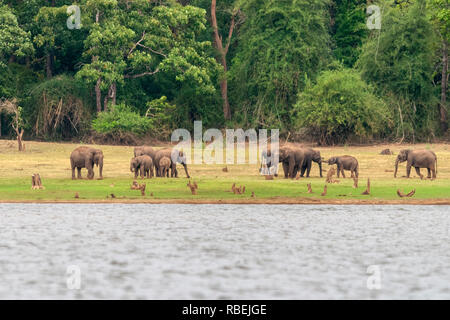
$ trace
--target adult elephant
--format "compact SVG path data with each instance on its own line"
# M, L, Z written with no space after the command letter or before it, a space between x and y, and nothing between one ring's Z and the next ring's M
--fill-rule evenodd
M176 149L167 148L156 151L155 158L154 164L156 167L156 171L160 177L162 174L160 166L160 161L163 157L167 157L172 160L170 166L171 170L171 177L178 177L178 172L176 168L176 163L179 163L183 165L187 178L190 178L187 167L187 163L185 154L181 151Z
M292 179L296 177L298 171L303 167L305 156L303 149L294 147L290 147L284 146L279 149L279 160L282 164L284 173L286 180L288 177Z
M102 173L103 169L103 162L104 158L102 150L84 146L76 148L72 153L70 157L72 173L72 179L75 180L75 167L78 172L77 178L82 180L81 171L82 168L86 168L88 170L88 174L87 179L94 179L94 172L93 170L94 164L98 166L99 170L99 179L103 179Z
M354 177L358 178L359 176L359 164L356 158L352 156L347 155L343 155L345 156L333 157L328 160L328 164L331 165L337 164L337 174L338 178L340 177L340 173L342 173L342 177L345 178L345 175L344 170L348 170L351 171L351 175L352 179Z
M152 166L155 167L156 167L155 162L155 156L157 151L151 147L149 146L139 146L134 148L134 157L138 157L143 155L147 155L151 157L152 161ZM155 171L155 175L158 176L158 173L156 172Z
M306 175L309 179L312 163L312 162L316 162L319 165L320 177L324 177L322 175L322 160L323 160L321 156L320 151L315 150L311 148L303 148L304 156L305 156L303 165L301 169L301 177L305 177L304 176L306 170Z
M415 168L416 172L421 178L423 177L420 172L420 168L427 168L428 172L428 178L435 179L437 174L437 158L436 154L432 151L428 150L401 150L397 157L395 164L395 169L394 176L396 179L398 168L398 164L407 161L406 172L408 179L410 176L412 166Z

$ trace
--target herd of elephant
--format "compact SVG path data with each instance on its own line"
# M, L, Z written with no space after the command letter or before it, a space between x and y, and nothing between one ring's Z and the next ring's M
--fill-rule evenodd
M173 177L178 177L177 162L183 165L187 178L190 178L187 167L186 157L184 153L175 149L167 148L156 150L148 146L142 146L134 148L134 156L130 162L130 171L135 173L135 179L139 174L142 178L163 177ZM262 152L260 173L268 175L278 175L278 168L277 163L281 163L283 168L285 178L295 178L299 172L301 177L310 175L312 162L318 163L321 178L322 176L322 164L324 160L319 151L309 148L284 146L279 148L279 152L275 153L270 151ZM426 168L428 172L428 178L435 179L437 172L437 155L431 150L402 150L398 155L395 164L394 178L396 177L399 163L407 161L406 177L410 177L412 166L416 171L421 178L420 168ZM93 169L96 164L99 168L99 178L102 179L103 165L104 156L102 150L90 147L83 146L77 148L72 152L70 157L72 173L72 179L76 179L75 169L77 169L77 178L81 179L81 169L86 168L88 172L87 179L94 179ZM359 164L357 158L347 155L343 156L333 157L326 161L330 165L337 164L337 174L339 179L341 173L345 179L344 170L350 171L352 177L359 177Z
M187 178L190 178L187 168L187 162L184 153L175 149L165 148L160 150L156 150L151 147L145 146L141 146L134 149L134 156L130 162L130 171L135 173L135 179L140 174L141 177L152 178L153 176L162 177L169 177L169 171L171 177L178 177L178 172L176 167L176 163L182 164L185 170ZM94 179L94 173L93 169L96 164L99 168L99 179L103 179L103 166L104 156L102 150L90 147L81 146L77 148L72 152L70 157L72 173L72 179L76 179L75 172L77 168L77 178L81 180L81 169L86 168L88 172L87 179Z
M287 146L283 146L279 150L278 154L271 153L270 151L262 153L262 159L260 173L278 175L278 167L275 163L281 163L283 168L285 178L296 178L299 171L300 177L304 177L305 171L307 177L309 177L312 164L314 162L318 163L319 167L320 177L322 177L322 163L325 159L321 157L320 151L309 148ZM433 151L427 150L412 150L406 149L400 151L396 159L394 177L396 177L399 163L407 161L406 170L406 177L410 178L411 169L414 167L418 176L423 177L420 172L420 168L426 168L428 171L428 178L435 179L437 172L437 156ZM345 178L345 174L344 170L350 171L352 177L359 178L359 164L357 158L347 155L334 157L327 160L328 165L332 165L336 164L337 168L337 176ZM278 155L278 162L275 160Z

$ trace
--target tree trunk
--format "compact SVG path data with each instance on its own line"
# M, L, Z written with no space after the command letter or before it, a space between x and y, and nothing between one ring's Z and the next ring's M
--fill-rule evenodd
M443 56L442 60L443 64L442 70L441 91L440 115L440 121L442 133L445 133L448 129L447 114L447 110L446 95L448 87L448 44L445 39L443 42Z
M113 105L117 105L116 104L117 87L115 81L111 86L111 97Z
M18 144L18 151L23 151L24 147L23 149L23 144L22 139L24 131L25 130L21 129L16 131Z
M107 111L108 107L108 102L111 98L112 104L112 105L116 105L116 93L117 91L116 84L115 82L111 84L108 90L108 94L105 96L104 101L104 111Z
M221 91L221 95L223 100L223 110L224 116L226 120L230 120L231 118L231 112L228 97L228 85L227 78L226 74L228 70L227 69L226 57L224 55L222 58L222 67L223 65L225 75L220 84Z
M46 73L47 79L53 78L52 77L52 72L53 66L52 68L53 62L53 55L49 53L46 57Z
M233 14L226 46L225 48L223 47L222 38L219 33L217 22L216 11L216 0L212 0L211 5L211 22L214 34L214 43L219 56L215 59L223 66L224 70L224 77L220 83L222 99L223 99L223 110L224 116L226 120L231 120L231 112L228 97L228 89L227 76L226 74L228 70L227 69L226 57L235 25L234 14Z
M102 111L101 100L101 91L100 86L101 82L101 78L100 77L97 81L95 86L96 100L97 113L100 113Z

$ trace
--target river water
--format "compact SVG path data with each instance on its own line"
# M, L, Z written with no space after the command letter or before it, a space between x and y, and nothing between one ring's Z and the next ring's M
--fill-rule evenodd
M102 205L86 204L0 204L0 299L294 299L450 299L450 211L448 206L372 206L238 205L171 205L125 204Z

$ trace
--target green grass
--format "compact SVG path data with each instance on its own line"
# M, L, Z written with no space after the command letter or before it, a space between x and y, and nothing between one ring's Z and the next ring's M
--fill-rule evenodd
M327 195L323 197L320 195L324 187L323 179L316 178L296 180L279 179L266 181L262 176L236 179L230 178L203 178L195 179L199 187L197 195L192 195L188 187L186 178L170 179L156 178L148 180L138 180L138 183L147 183L146 196L142 196L139 191L129 189L133 178L107 178L103 180L79 180L59 179L51 178L42 180L46 190L30 190L30 179L0 179L0 201L37 201L44 200L65 201L74 200L75 193L78 193L81 200L93 200L100 201L107 200L113 193L118 199L135 200L224 200L238 201L283 198L317 198L321 200L329 199L352 200L390 200L399 199L395 192L399 189L406 193L416 188L414 199L450 199L450 185L445 181L434 181L414 179L397 179L388 183L384 181L371 181L371 195L367 196L360 194L366 189L365 182L357 189L353 189L353 181L349 179L341 179L339 184L329 184ZM237 195L231 192L231 187L233 183L246 186L246 193L242 195ZM307 194L307 183L311 183L314 194ZM256 198L250 197L253 191Z

